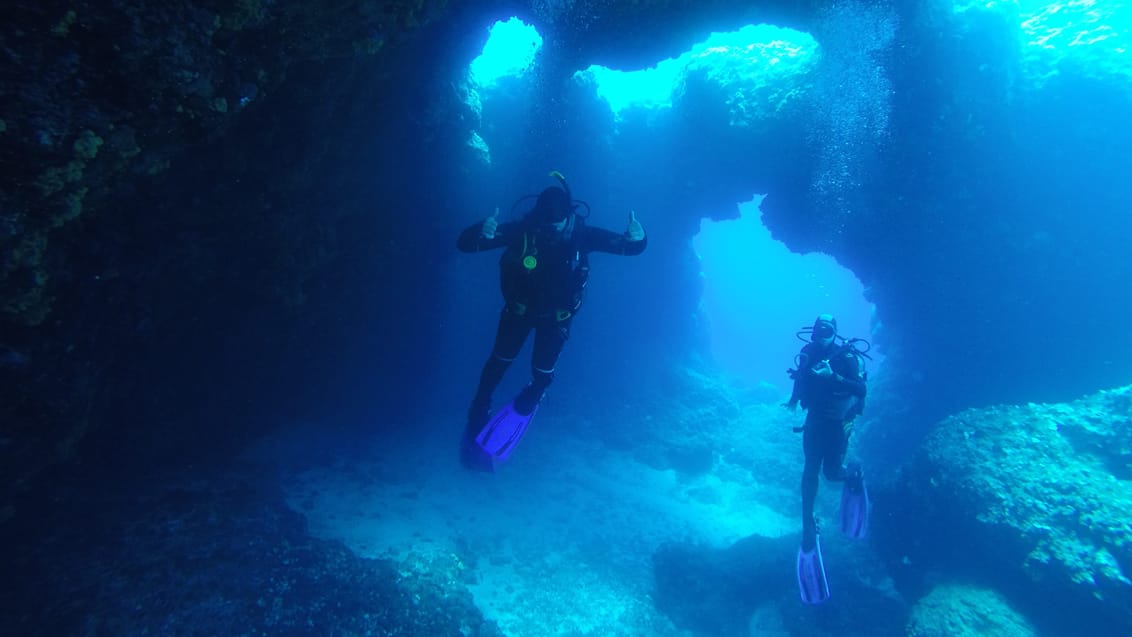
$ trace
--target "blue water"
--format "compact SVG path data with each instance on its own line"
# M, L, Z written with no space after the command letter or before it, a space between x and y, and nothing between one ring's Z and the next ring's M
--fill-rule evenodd
M0 374L16 391L0 439L14 494L0 508L4 579L0 634L142 634L630 636L1132 635L1132 401L1132 306L1129 23L1125 2L922 3L909 7L840 0L803 19L751 23L753 9L646 15L614 29L579 3L534 2L516 17L467 7L403 40L393 29L358 31L388 57L296 63L277 92L238 74L239 120L170 154L170 174L112 188L114 208L57 234L71 260L51 321L0 338ZM467 411L499 320L498 252L467 254L454 249L458 232L500 210L501 221L518 220L555 170L562 171L593 226L625 233L631 213L646 227L649 248L639 256L592 254L590 281L546 398L514 457L492 474L464 470L457 454ZM837 533L841 484L822 479L815 508L832 598L818 607L801 603L796 578L804 413L784 409L801 331L823 312L837 316L840 336L868 341L868 397L846 457L863 462L873 504L870 536L854 541ZM494 395L498 407L529 381L528 342Z

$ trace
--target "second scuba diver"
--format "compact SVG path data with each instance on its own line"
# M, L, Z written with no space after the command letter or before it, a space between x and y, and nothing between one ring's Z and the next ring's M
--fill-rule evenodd
M802 542L798 554L797 576L803 602L814 604L825 601L830 595L821 556L814 507L820 472L829 480L843 482L840 517L842 534L852 538L862 538L866 535L870 502L859 465L842 466L854 418L861 413L866 395L866 375L861 358L867 355L867 343L861 339L844 339L837 334L837 321L831 314L818 315L812 327L799 333L801 339L808 332L810 339L795 358L796 369L787 370L794 380L792 395L785 406L794 409L799 403L808 412L802 430L805 461L801 485L803 526ZM858 349L858 344L866 344L866 349Z

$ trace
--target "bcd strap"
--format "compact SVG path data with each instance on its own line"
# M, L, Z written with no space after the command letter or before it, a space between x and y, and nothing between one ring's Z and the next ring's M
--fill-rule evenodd
M514 315L522 317L527 315L528 306L522 302L512 301L507 304L507 310ZM554 311L554 317L557 322L562 322L571 318L576 310L561 309ZM548 315L539 315L542 316L550 316Z

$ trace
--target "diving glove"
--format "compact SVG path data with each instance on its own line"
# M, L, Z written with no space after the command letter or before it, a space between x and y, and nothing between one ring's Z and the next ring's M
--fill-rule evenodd
M486 239L494 239L498 226L499 207L496 207L494 213L484 220L481 229L481 236Z
M628 225L625 235L630 242L635 242L643 240L645 237L645 232L641 223L635 218L635 211L631 211L630 213Z

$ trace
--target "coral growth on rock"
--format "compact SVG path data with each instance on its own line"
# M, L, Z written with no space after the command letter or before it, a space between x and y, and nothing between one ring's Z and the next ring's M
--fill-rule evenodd
M967 410L942 421L934 428L906 473L908 497L923 502L925 519L920 523L952 530L948 542L971 548L968 558L972 564L983 564L1063 600L1100 604L1132 626L1132 586L1127 569L1132 568L1132 455L1132 386L1098 393L1067 404L1032 404Z
M913 606L906 633L907 637L1033 637L1037 634L1027 621L1011 608L1001 595L992 590L964 585L950 584L938 586Z

